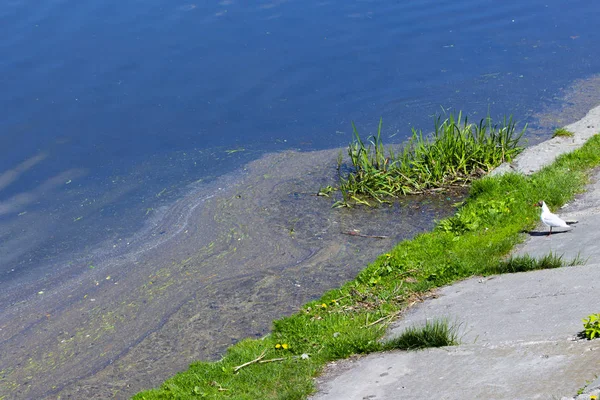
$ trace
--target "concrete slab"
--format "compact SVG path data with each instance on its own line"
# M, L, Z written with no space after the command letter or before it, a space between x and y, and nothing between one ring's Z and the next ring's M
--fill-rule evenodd
M490 346L471 345L427 350L416 352L400 352L380 353L329 367L328 373L336 376L320 386L320 391L312 400L335 399L343 400L384 399L446 399L450 400L483 399L511 400L520 399L559 399L563 396L572 395L586 383L581 377L587 373L587 365L598 361L600 342L582 342L564 341L563 343L547 342L531 342Z
M440 289L436 298L429 300L409 311L402 320L396 323L390 330L388 336L392 337L400 334L409 326L424 324L427 319L446 318L451 322L460 325L462 343L483 345L520 342L573 340L582 329L581 319L590 314L600 312L600 296L594 295L600 292L600 264L588 265L512 274L499 275L483 278L473 278Z
M413 309L391 329L389 336L399 335L406 327L423 324L427 319L446 318L460 325L463 343L459 346L413 352L400 351L375 354L331 366L319 384L319 392L312 400L337 399L423 399L433 397L443 399L550 399L573 395L600 371L600 341L577 340L577 335L582 329L581 319L600 310L600 297L596 296L600 288L600 264L497 276L488 278L474 278L440 289L438 296Z

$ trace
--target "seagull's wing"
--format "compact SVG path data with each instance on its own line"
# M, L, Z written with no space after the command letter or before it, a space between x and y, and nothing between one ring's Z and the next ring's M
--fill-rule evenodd
M566 222L556 215L552 213L546 213L543 217L543 222L550 226L555 227L567 227L569 226Z

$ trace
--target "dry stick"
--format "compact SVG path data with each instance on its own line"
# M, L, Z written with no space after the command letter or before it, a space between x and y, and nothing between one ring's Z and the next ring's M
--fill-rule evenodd
M398 315L403 311L401 310L399 310L389 315L382 317L377 320L370 323L364 326L363 328L366 328L376 324L383 321L387 319L390 319Z
M274 359L260 360L259 363L266 363L279 361L283 361L287 359L288 358L272 358Z
M266 351L267 350L264 350L259 357L251 361L245 363L241 365L234 368L232 372L236 373L241 369L247 366L258 362L264 358Z
M374 235L369 235L361 234L357 232L351 231L343 231L340 233L352 236L355 236L369 238L386 239L390 236Z

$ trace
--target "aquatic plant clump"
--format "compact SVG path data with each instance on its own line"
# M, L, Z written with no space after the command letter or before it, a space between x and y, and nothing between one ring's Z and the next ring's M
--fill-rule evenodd
M484 118L477 124L469 123L467 117L459 113L456 117L452 114L443 120L438 116L435 120L435 130L430 137L423 136L422 132L413 129L412 136L406 144L396 153L391 146L386 150L381 139L382 120L379 124L377 134L368 138L368 145L363 142L353 122L354 139L347 149L353 169L346 177L341 177L340 188L344 199L335 204L339 206L348 206L350 201L362 204L369 204L366 198L372 198L382 202L385 197L396 197L401 195L416 194L467 184L474 179L486 174L505 161L510 161L524 149L519 145L526 128L517 133L513 118L505 118L501 124L495 124L490 117Z

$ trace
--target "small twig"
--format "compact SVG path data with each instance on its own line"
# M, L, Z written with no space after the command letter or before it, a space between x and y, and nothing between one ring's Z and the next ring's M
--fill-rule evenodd
M241 369L247 366L258 362L264 358L266 351L267 350L264 350L259 357L251 361L245 363L234 368L232 372L236 373Z
M389 236L377 235L369 235L361 234L357 232L353 231L343 231L340 233L352 236L355 236L368 238L385 239L389 238Z
M370 323L364 326L364 328L366 328L374 325L385 320L388 320L393 318L400 314L402 310L399 310L389 315L382 317L377 320Z
M264 360L260 360L259 363L268 363L270 362L283 361L287 359L283 357L281 358L276 358Z

